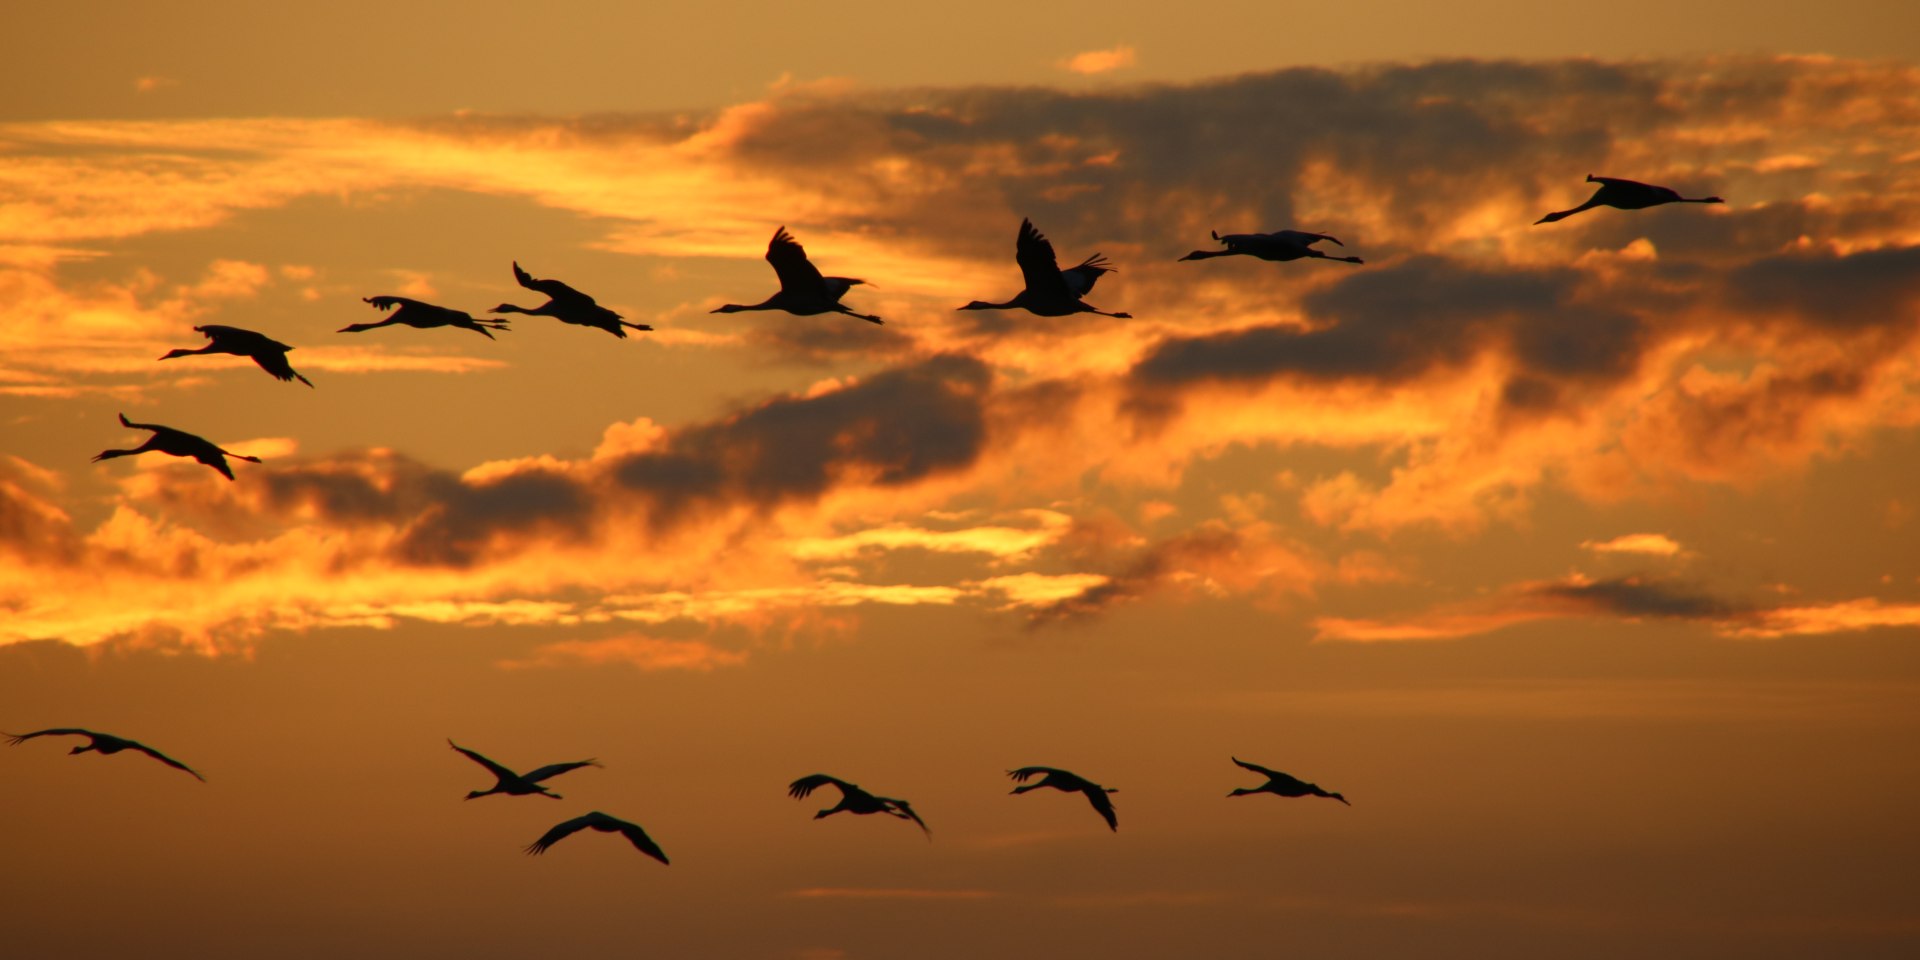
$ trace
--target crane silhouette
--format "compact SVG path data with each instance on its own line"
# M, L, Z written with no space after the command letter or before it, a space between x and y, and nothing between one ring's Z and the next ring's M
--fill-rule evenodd
M789 795L796 799L805 798L821 786L832 785L841 792L841 800L833 807L818 811L813 819L820 819L836 813L847 812L859 815L882 813L918 824L930 841L931 831L920 817L914 812L906 801L874 795L853 784L825 774L814 774L794 780L789 787Z
M590 296L580 292L561 281L535 279L514 261L513 275L520 286L545 294L550 299L538 307L530 309L504 303L492 309L491 313L513 313L552 317L565 323L602 329L620 338L627 338L626 328L647 331L653 330L652 326L627 322L618 314L600 305Z
M279 380L289 382L296 379L312 388L312 383L292 369L285 354L294 348L254 331L223 325L202 325L191 328L203 334L210 342L200 349L176 348L159 358L165 360L191 355L223 353L248 357L254 360L258 366Z
M766 310L778 310L801 316L809 316L832 312L844 314L878 324L885 322L879 316L857 313L839 302L853 286L867 283L859 278L825 277L808 259L803 248L782 225L769 242L765 258L773 267L780 282L780 289L765 301L750 305L726 304L709 312L720 313Z
M566 772L588 766L603 766L594 760L560 763L543 766L524 774L520 774L493 761L475 751L461 747L448 739L449 746L485 768L495 776L496 784L486 791L470 791L465 799L469 800L493 794L504 794L513 796L540 795L558 799L562 797L548 790L540 782Z
M1092 806L1105 820L1112 831L1117 831L1117 817L1111 801L1107 794L1117 792L1115 788L1106 788L1065 770L1042 766L1029 766L1008 771L1008 775L1016 782L1024 783L1033 776L1044 775L1039 782L1014 788L1011 793L1015 795L1046 787L1050 787L1067 792L1076 792L1084 794Z
M362 300L383 311L399 307L389 317L377 322L352 324L335 332L358 332L397 324L422 329L448 326L472 330L495 340L491 331L509 329L507 321L488 318L476 318L465 312L403 297L387 296L374 296Z
M1198 260L1235 255L1249 255L1266 261L1283 262L1306 258L1313 258L1358 264L1365 262L1360 257L1334 256L1310 246L1318 241L1325 240L1344 247L1340 240L1329 235L1291 230L1281 230L1270 233L1220 235L1211 231L1212 238L1226 245L1224 250L1204 251L1196 250L1180 258L1180 261Z
M151 452L162 452L178 457L189 457L218 471L232 481L235 477L225 458L229 456L253 463L261 462L259 458L230 452L196 435L162 425L131 422L121 413L118 418L125 427L153 431L153 435L138 448L106 450L92 458L95 463L102 460Z
M127 750L133 750L147 755L170 767L183 771L205 783L205 777L188 766L138 742L109 734L78 728L51 728L21 735L3 734L11 745L18 745L33 738L52 735L77 735L89 738L89 743L71 748L68 752L72 755L89 752L111 755Z
M1331 798L1351 806L1341 794L1326 791L1314 784L1303 781L1284 773L1251 763L1231 758L1235 764L1245 769L1262 774L1268 778L1267 782L1256 788L1236 788L1227 796L1232 797L1251 794L1269 793L1289 798L1311 796Z
M1030 219L1023 219L1016 241L1016 260L1026 281L1023 290L1005 303L996 303L974 300L958 310L1024 309L1036 315L1050 317L1066 316L1078 313L1092 313L1115 318L1132 319L1130 314L1101 311L1080 299L1090 292L1101 276L1114 270L1100 253L1095 253L1073 269L1060 270L1052 244L1032 225Z
M627 838L637 850L665 864L669 863L668 857L639 825L595 810L586 814L557 824L526 848L526 853L530 855L542 854L555 843L583 829L590 829L601 832L618 832Z
M1607 206L1628 210L1636 210L1675 202L1694 203L1725 203L1723 199L1717 196L1698 198L1683 197L1673 189L1626 179L1594 176L1590 174L1585 181L1601 184L1592 197L1576 208L1545 214L1536 224L1554 222L1595 207Z

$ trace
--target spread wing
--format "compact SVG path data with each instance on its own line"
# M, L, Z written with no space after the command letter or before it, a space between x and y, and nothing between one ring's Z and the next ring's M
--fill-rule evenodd
M1287 242L1294 243L1304 246L1322 240L1330 241L1336 245L1345 246L1337 238L1324 234L1292 230L1282 230L1269 235Z
M930 841L931 835L930 829L906 801L890 798L883 798L885 802L897 811L896 815L904 819L909 819L916 823Z
M250 353L257 351L278 351L283 352L293 348L255 331L223 325L201 325L193 328L211 341Z
M526 848L526 853L530 855L542 854L555 843L589 826L594 822L596 814L590 813L557 824Z
M639 825L629 822L616 820L618 831L630 841L635 848L664 864L668 864L669 860L657 843L651 839Z
M1079 297L1083 297L1090 291L1101 276L1108 272L1115 272L1103 255L1096 253L1074 268L1061 271L1061 275L1069 290Z
M1008 775L1015 781L1023 783L1032 777L1038 775L1042 776L1050 774L1065 772L1054 768L1039 766L1029 766L1008 771Z
M157 760L166 765L188 773L194 776L202 782L206 782L205 777L186 765L165 755L158 751L139 743L129 741L128 746Z
M118 417L124 427L147 430L157 433L177 433L181 432L162 425L138 423L128 420L122 412Z
M1602 184L1606 186L1645 189L1660 189L1642 182L1621 178L1605 177L1590 175L1588 181Z
M1022 271L1027 290L1037 296L1055 298L1077 299L1068 286L1059 268L1053 246L1032 224L1030 219L1023 219L1016 245L1016 260Z
M436 310L442 309L430 304L404 297L390 296L376 296L362 299L381 311L389 310L395 307L415 307Z
M598 767L602 765L595 760L551 764L540 767L524 775L523 779L531 783L536 783L569 771L589 766Z
M91 737L97 736L96 732L78 728L49 728L22 735L0 734L6 736L10 744L17 745L27 740L48 735L81 735Z
M803 248L782 225L769 243L766 258L776 271L782 290L791 293L817 294L825 290L825 280L816 267L810 263Z
M535 278L519 267L516 260L513 264L513 270L516 280L521 286L540 292L557 301L574 300L590 304L594 303L593 299L560 281L552 279L543 280Z
M1231 758L1234 763L1241 767L1261 774L1271 778L1286 778L1291 779L1288 775L1259 765L1241 761L1236 758Z
M1089 783L1082 791L1096 811L1105 819L1111 830L1117 832L1117 818L1114 808L1106 790L1098 785Z
M851 790L858 792L859 788L851 784L825 774L814 774L794 780L789 787L789 795L797 799L804 798L820 787L831 784L840 790L844 796Z
M449 739L448 743L456 751L482 766L495 776L503 781L518 778L518 774L474 751L460 747Z

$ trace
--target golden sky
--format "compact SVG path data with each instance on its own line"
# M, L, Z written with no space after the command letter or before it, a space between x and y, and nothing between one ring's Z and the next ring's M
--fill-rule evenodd
M32 956L480 956L524 952L809 960L1310 953L1328 956L1905 956L1920 945L1912 748L1920 717L1920 72L1909 7L1864 1L1803 13L1729 3L1507 4L1209 7L982 4L934 15L898 4L704 11L479 2L460 10L351 2L308 13L241 4L34 6L0 63L0 730L83 726L145 741L207 774L205 785L135 755L67 757L54 737L0 750L0 857L11 877L0 939ZM334 332L378 317L362 297L404 295L470 311L539 298L512 282L514 260L656 329L627 339L526 315L492 341L458 329ZM1019 290L1012 240L1029 216L1070 264L1100 251L1117 267L1087 299L1133 320L955 310ZM765 243L784 224L826 274L866 278L846 302L887 321L708 311L772 293ZM1289 228L1331 233L1366 264L1176 259L1220 234ZM874 817L815 820L784 784L819 770L913 802L934 833ZM119 412L261 457L230 481L188 460L89 458L140 441ZM315 388L276 382L239 357L154 358L200 342L196 324L238 325L280 339ZM488 783L446 737L519 768L595 756L606 765L551 781L565 799L461 796ZM1728 200L1533 222L1587 199L1591 172ZM674 860L665 868L607 835L584 833L531 860L518 852L556 822L595 809L642 823ZM1059 765L1116 788L1117 834L1072 795L1008 796L1007 768ZM1224 796L1257 783L1230 755L1290 772L1353 801Z

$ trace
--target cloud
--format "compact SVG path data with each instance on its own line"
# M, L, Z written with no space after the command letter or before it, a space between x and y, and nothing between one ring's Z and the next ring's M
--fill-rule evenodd
M1137 63L1136 51L1130 46L1122 45L1111 49L1080 52L1061 62L1061 68L1070 72L1086 75L1100 74L1132 67Z
M1671 557L1681 554L1684 550L1679 543L1663 534L1655 533L1622 534L1606 541L1587 540L1580 543L1583 549L1602 554L1623 554Z

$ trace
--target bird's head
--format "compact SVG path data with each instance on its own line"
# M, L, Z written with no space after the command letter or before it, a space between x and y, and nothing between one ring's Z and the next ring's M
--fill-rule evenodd
M1709 203L1725 203L1723 198L1716 196L1710 196L1702 199L1700 202Z
M491 313L521 312L517 308L510 304L503 303L486 312Z
M471 791L466 795L465 800L472 800L487 795L485 791Z
M184 348L177 348L157 359L163 360L170 359L193 354L194 351Z
M709 312L711 313L728 314L744 311L745 307L735 304L725 304Z
M1194 251L1180 258L1177 262L1189 261L1208 258L1209 251Z
M1567 215L1563 212L1555 212L1553 213L1548 213L1539 220L1535 221L1535 225L1554 222L1562 219Z
M956 309L961 310L975 310L998 309L995 305L976 300Z
M85 744L73 747L68 751L70 755L80 754L91 749L91 744Z

